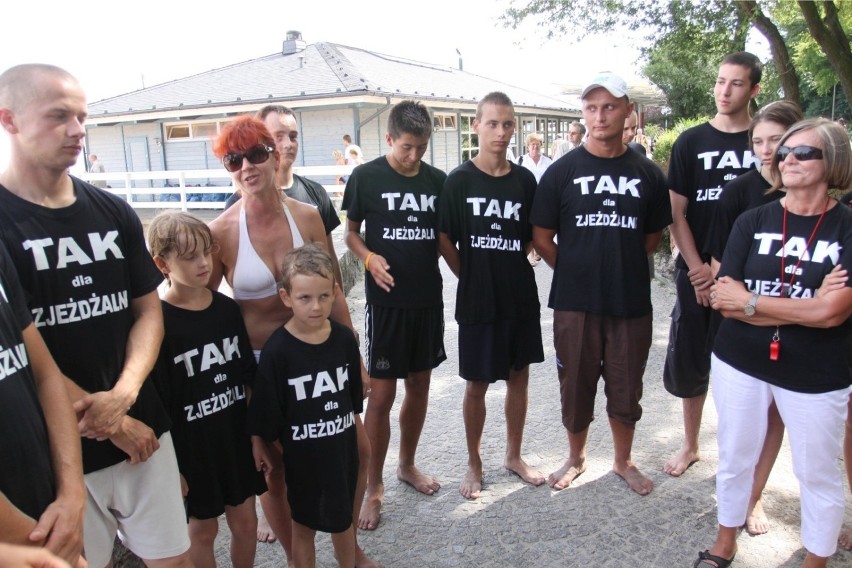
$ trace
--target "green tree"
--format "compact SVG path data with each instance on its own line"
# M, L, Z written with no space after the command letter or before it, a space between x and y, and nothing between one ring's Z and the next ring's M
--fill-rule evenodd
M831 67L835 73L848 99L852 98L852 53L848 33L844 30L840 20L840 13L835 2L831 1L817 3L808 1L806 2L799 0L798 4L811 35L824 52ZM845 2L848 15L849 6Z
M677 4L678 9L672 11L665 31L644 54L647 63L643 66L643 73L666 93L674 120L700 114L715 114L715 107L711 94L720 61L729 53L744 49L748 27L744 17L736 11L732 2L722 2L715 4Z
M848 29L852 29L852 2L836 0L818 2L785 0L725 0L703 1L679 0L514 0L504 14L505 25L516 26L526 19L532 19L545 29L547 37L562 36L577 42L589 34L627 31L650 46L644 53L650 69L671 101L681 98L690 101L696 95L686 87L682 77L692 72L695 82L703 79L710 54L720 55L719 46L729 46L727 52L742 48L748 30L754 28L766 38L772 52L774 71L769 74L780 88L770 92L769 100L783 92L784 97L801 103L802 83L816 82L818 94L839 82L848 100L852 98L852 53ZM703 107L699 105L689 112L699 114ZM678 62L666 66L665 59Z

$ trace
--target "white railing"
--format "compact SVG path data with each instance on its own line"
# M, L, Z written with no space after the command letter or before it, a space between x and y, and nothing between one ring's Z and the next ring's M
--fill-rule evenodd
M168 171L85 173L79 174L80 178L90 182L95 181L105 181L109 186L106 190L125 198L135 209L160 209L173 208L185 211L189 209L222 209L228 196L235 192L235 188L227 171L223 169L215 170L174 170ZM294 173L307 177L332 177L345 176L351 173L353 166L334 166L323 166L294 167ZM337 204L342 197L344 185L336 184L325 184L324 188ZM222 185L200 185L192 180L204 180L207 184L223 179ZM154 186L160 181L159 187L136 187L138 182L150 182ZM166 184L176 180L176 186Z

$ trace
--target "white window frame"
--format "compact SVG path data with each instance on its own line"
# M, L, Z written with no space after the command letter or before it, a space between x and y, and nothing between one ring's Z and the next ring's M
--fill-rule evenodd
M433 116L433 127L435 131L458 131L457 115L453 113L446 113L436 112Z
M218 119L220 120L209 120L204 120L173 122L164 124L164 129L167 142L177 142L195 140L212 140L216 138L221 131L222 127L230 120ZM204 126L215 125L215 133L208 135L197 135L196 130L203 125ZM170 130L174 128L188 128L189 136L173 137Z

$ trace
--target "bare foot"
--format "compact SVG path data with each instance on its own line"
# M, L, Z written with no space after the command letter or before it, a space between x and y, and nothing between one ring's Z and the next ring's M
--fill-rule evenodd
M638 494L643 496L649 494L653 488L653 483L651 479L646 476L631 462L627 462L625 466L618 467L614 465L613 470L616 474L623 478L631 489Z
M685 448L681 448L676 455L667 462L664 466L664 472L674 477L679 477L693 464L700 460L700 456L697 451L693 451Z
M584 459L575 460L567 459L561 468L550 474L548 478L548 483L550 487L557 490L561 490L570 486L573 481L585 472L586 468Z
M518 458L516 459L508 460L504 463L504 467L517 475L525 482L535 486L541 486L546 480L543 474L538 470L529 466L523 459Z
M471 500L479 498L482 490L482 472L481 465L478 469L472 466L470 466L462 481L459 490L460 494L467 499L471 499Z
M276 538L264 515L259 514L256 534L257 542L264 543L270 543L275 542Z
M765 513L762 506L762 500L758 500L749 512L747 516L746 529L748 533L755 536L767 533L769 529L768 522L768 518Z
M417 467L413 466L403 468L402 466L398 466L397 471L397 478L411 486L419 492L428 495L434 495L440 488L440 484L436 478L423 474Z
M360 546L356 545L356 549L355 568L383 568L382 565L374 561L367 556L365 552Z
M852 550L852 528L848 525L844 525L840 533L838 540L840 546L846 550Z
M384 494L384 487L381 483L376 490L372 491L368 488L367 492L362 505L358 524L358 528L365 530L375 530L379 523Z

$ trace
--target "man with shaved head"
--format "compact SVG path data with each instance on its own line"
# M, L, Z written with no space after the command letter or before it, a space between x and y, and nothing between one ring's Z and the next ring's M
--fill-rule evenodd
M633 462L632 449L636 426L642 415L643 375L653 335L651 293L647 256L659 245L663 229L671 222L671 209L664 175L656 165L627 148L623 142L623 130L633 111L624 79L607 72L595 78L581 93L583 116L589 131L586 143L558 161L545 172L536 191L531 214L534 247L554 271L549 303L553 311L553 332L562 407L562 422L567 431L568 456L563 465L547 478L552 489L564 490L585 472L588 434L594 417L598 383L602 378L614 450L613 469L637 495L648 495L654 484Z
M156 287L163 281L146 248L140 219L126 202L67 173L82 152L87 106L82 88L69 72L51 65L30 64L13 67L0 75L0 124L10 137L11 159L6 170L0 174L0 239L7 247L29 301L31 316L64 375L82 438L84 478L87 492L84 525L84 553L92 568L109 565L115 534L119 529L128 548L153 567L192 566L188 556L189 540L168 416L148 376L157 357L163 334L162 313Z

